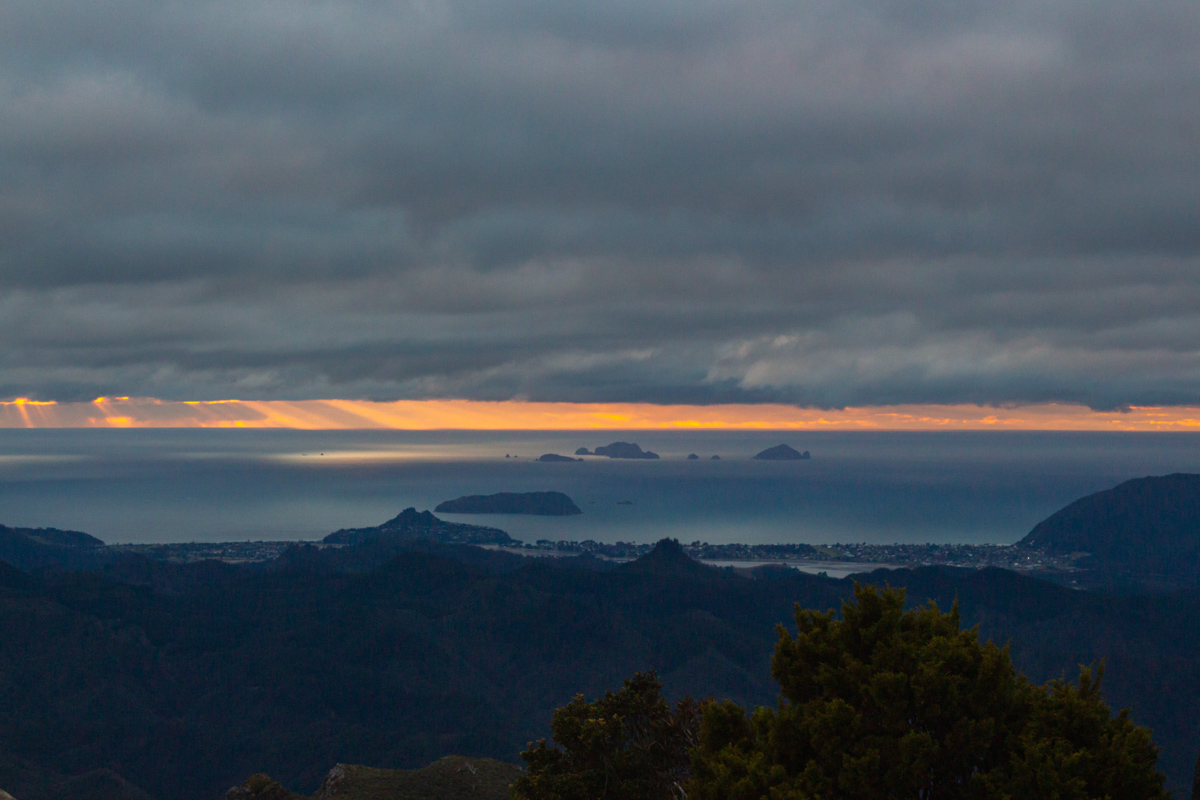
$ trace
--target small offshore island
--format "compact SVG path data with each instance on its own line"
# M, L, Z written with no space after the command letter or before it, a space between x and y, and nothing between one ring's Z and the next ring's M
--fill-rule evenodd
M789 461L798 460L809 460L811 456L808 450L800 452L786 444L781 444L764 450L752 457L755 460Z
M434 511L438 513L473 514L521 514L545 516L569 516L583 513L568 495L555 491L543 491L541 492L511 493L505 492L489 495L472 495L442 502L435 507Z
M650 451L643 451L638 444L625 442L614 442L608 445L596 447L594 451L589 451L585 446L576 450L576 455L600 456L615 459L636 459L655 460L661 458L657 453Z
M536 460L540 462L547 463L572 462L578 462L584 460L552 453L542 455Z

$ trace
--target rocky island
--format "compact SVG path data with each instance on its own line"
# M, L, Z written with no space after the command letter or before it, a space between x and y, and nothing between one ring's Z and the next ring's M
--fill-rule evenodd
M751 458L758 460L778 460L782 461L799 460L806 460L811 458L809 451L800 452L785 444L779 445L762 451Z
M540 455L537 461L550 463L567 462L574 462L581 461L583 460L552 453Z
M511 493L506 492L489 495L478 495L466 496L440 503L434 510L440 513L475 514L522 514L548 516L564 516L581 514L582 512L568 495L554 491Z
M576 451L576 455L585 455L606 456L610 458L625 459L659 459L659 455L651 451L643 451L637 443L615 442L608 445L598 447L593 451L589 451L583 446Z

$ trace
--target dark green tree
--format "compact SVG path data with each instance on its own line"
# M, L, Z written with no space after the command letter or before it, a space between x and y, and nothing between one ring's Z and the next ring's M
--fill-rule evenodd
M701 706L689 698L679 701L673 710L661 694L661 684L652 672L635 674L616 692L610 692L590 703L581 695L553 714L552 731L556 746L552 748L542 739L521 754L527 765L526 771L513 785L514 800L667 800L686 797L683 787L690 773L689 750L696 745Z
M857 586L854 600L843 604L841 616L796 608L797 635L792 637L782 626L771 669L782 691L778 709L761 708L749 716L734 703L710 704L704 711L690 791L693 800L815 800L822 798L952 800L982 798L1080 800L1165 800L1162 774L1156 770L1157 750L1146 730L1133 724L1124 711L1113 718L1100 693L1100 674L1082 668L1077 687L1059 679L1042 688L1031 684L1014 669L1007 649L979 642L975 630L962 630L957 605L945 614L933 604L905 612L903 591Z

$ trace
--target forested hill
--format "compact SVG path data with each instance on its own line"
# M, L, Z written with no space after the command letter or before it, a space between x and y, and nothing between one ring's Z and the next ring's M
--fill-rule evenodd
M777 623L790 620L793 603L828 609L850 593L851 583L778 570L757 581L694 564L675 546L614 570L594 571L533 561L479 559L471 566L451 556L484 551L461 546L397 554L377 568L344 569L348 548L304 551L272 571L209 570L190 579L181 573L204 566L140 564L139 581L155 586L154 570L171 568L172 595L120 582L115 573L29 575L0 567L0 677L11 690L0 692L0 785L23 800L55 797L54 781L102 769L112 770L160 800L211 800L255 772L267 772L287 786L310 793L335 763L354 763L380 767L420 767L450 753L514 760L527 741L546 736L551 712L579 693L595 697L638 670L657 670L670 694L727 697L747 706L774 702L777 689L768 672ZM982 635L1010 642L1016 663L1037 681L1075 672L1076 664L1106 659L1107 699L1154 729L1172 786L1188 786L1198 745L1194 699L1200 689L1200 636L1192 622L1200 612L1200 595L1112 597L1074 591L1007 572L924 569L872 574L869 580L907 586L911 602L934 598L946 607L958 597L966 624L979 624Z
M333 544L357 544L381 540L407 540L424 539L446 543L482 544L487 543L509 544L513 541L507 533L496 528L458 523L450 523L436 517L427 510L421 513L411 506L392 519L371 528L341 529L324 537L323 542Z
M1200 474L1172 474L1126 481L1112 489L1089 495L1070 504L1037 525L1019 544L1023 547L1040 550L1057 555L1081 554L1077 564L1090 572L1089 583L1119 588L1134 586L1162 590L1200 586Z
M23 528L0 525L0 561L23 565L33 569L83 569L94 568L102 562L105 542L86 533L49 528Z

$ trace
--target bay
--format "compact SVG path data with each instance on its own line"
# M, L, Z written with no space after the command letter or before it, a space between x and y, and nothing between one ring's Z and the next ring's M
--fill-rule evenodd
M669 536L685 541L729 542L1012 543L1037 522L1074 499L1134 477L1200 471L1200 435L1127 433L734 431L729 430L501 432L453 431L135 430L11 430L0 430L0 524L84 530L111 543L317 539L338 528L377 525L410 505L422 510L461 495L550 490L567 492L584 511L580 516L443 515L445 519L498 526L520 540L550 539L647 542ZM635 442L662 455L660 460L634 461L593 458L571 463L537 463L541 453L569 454L619 440ZM812 453L811 461L754 462L752 454L783 442Z

